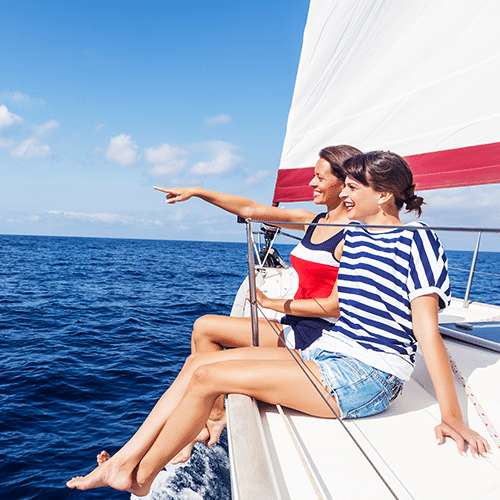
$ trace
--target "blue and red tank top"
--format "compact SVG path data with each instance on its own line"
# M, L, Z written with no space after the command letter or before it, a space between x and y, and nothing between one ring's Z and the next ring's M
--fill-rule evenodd
M336 282L340 263L335 257L335 249L342 240L344 233L343 229L327 240L318 244L311 243L311 237L316 225L310 225L301 241L290 254L290 260L293 267L297 272L299 280L298 289L293 299L325 298L330 296ZM331 329L332 321L327 319L312 317L306 317L290 315L286 315L281 319L281 323L292 327L294 336L293 347L297 349L304 349L321 336L324 329ZM323 213L316 216L312 222L316 223L327 214Z
M298 289L293 299L301 299L324 298L329 297L336 282L340 263L335 257L335 250L338 245L343 239L343 229L327 240L318 244L311 243L311 237L316 226L310 224L305 235L301 241L293 250L290 255L291 264L298 274L299 282ZM323 213L316 216L312 222L316 223L327 214Z

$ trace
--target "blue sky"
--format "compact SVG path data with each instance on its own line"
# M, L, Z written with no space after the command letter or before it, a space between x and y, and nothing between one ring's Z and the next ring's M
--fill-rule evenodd
M197 200L172 206L164 204L164 196L153 190L153 185L172 186L196 185L247 196L266 204L271 201L297 69L309 0L119 1L6 1L2 2L2 28L0 32L0 233L74 236L243 241L244 228L234 222L236 218ZM429 193L425 220L432 224L461 226L467 223L499 225L498 220L479 216L478 192L490 215L499 209L498 188L490 187ZM465 208L457 214L457 206Z
M270 203L290 104L308 6L307 0L293 1L104 1L4 1L1 32L0 119L0 166L1 172L0 233L215 240L240 239L242 227L232 222L236 219L197 200L181 205L167 206L162 195L151 186L197 185L247 196Z

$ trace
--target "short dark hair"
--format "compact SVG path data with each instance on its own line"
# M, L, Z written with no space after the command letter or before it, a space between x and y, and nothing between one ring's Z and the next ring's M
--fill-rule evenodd
M337 146L331 146L323 148L319 153L319 157L327 161L330 165L333 174L338 178L345 181L345 174L342 166L345 160L355 155L358 155L362 153L359 149L348 145L339 145Z
M401 209L405 204L407 212L416 211L419 217L422 212L421 206L424 202L423 198L414 194L416 186L413 182L413 174L407 162L400 156L395 153L388 151L373 151L368 153L354 156L344 162L343 167L346 175L369 187L379 192L388 192L393 194L397 208Z

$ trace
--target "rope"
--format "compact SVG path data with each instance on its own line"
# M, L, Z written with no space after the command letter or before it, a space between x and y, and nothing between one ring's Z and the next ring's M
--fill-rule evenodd
M477 398L468 384L464 376L458 367L458 366L447 349L446 349L452 370L464 389L467 396L473 405L477 413L485 426L495 445L500 449L500 436L483 409Z

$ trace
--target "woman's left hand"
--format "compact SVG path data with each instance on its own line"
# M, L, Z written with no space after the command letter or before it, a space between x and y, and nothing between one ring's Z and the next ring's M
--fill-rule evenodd
M259 290L261 289L256 288L256 301L258 305L264 308L267 308L267 303L270 299L263 293ZM250 301L250 293L248 290L247 294L246 299Z
M471 454L474 458L487 457L488 453L492 453L488 441L479 434L468 427L463 421L459 420L451 425L444 422L435 427L435 434L439 445L444 444L447 436L454 440L461 455L466 456L467 446L470 450Z
M256 288L256 300L259 305L264 308L265 308L269 307L266 305L270 299L262 292L261 293L260 289Z

